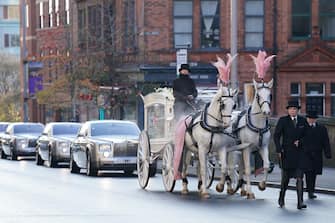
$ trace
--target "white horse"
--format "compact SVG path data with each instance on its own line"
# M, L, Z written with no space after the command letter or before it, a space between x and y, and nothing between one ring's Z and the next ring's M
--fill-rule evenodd
M261 83L257 82L253 79L254 90L255 88L255 93L253 101L250 107L246 110L240 113L240 114L235 125L237 134L242 143L250 143L250 146L243 150L243 157L244 171L246 183L246 189L242 188L241 195L247 195L247 199L253 199L255 198L254 194L251 189L250 178L251 171L250 166L250 154L254 151L258 151L262 157L263 161L264 174L262 179L258 186L260 190L265 190L268 173L269 166L270 164L269 157L270 129L268 119L271 112L271 90L273 83L273 79L267 83L262 81ZM243 171L240 171L240 181L243 177Z
M188 165L190 162L190 152L192 152L198 156L200 168L199 171L199 177L201 180L200 192L201 196L207 198L209 194L206 187L207 183L207 161L209 153L221 155L220 154L226 151L231 147L236 145L236 139L226 129L231 125L231 115L235 106L235 102L234 98L238 93L238 89L232 89L221 85L216 94L209 105L200 113L192 117L192 121L188 125L184 140L184 150L186 154L183 157L183 167L181 176L183 180L183 184L182 193L184 194L188 192L187 184L188 184L186 177Z

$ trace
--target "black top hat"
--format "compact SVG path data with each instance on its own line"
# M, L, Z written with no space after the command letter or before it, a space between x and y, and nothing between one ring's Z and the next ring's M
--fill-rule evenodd
M179 72L184 69L189 70L187 71L191 72L190 69L189 65L187 64L181 64L180 69L179 67Z
M287 109L291 107L297 107L295 108L299 109L302 107L300 106L298 101L291 100L287 102L289 103L287 104L286 109Z
M306 115L307 118L317 119L318 117L317 111L309 111Z

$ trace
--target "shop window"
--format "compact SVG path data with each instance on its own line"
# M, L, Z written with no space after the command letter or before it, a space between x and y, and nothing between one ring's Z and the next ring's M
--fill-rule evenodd
M306 83L306 111L307 113L311 111L317 111L318 114L323 115L324 113L324 84L322 83Z

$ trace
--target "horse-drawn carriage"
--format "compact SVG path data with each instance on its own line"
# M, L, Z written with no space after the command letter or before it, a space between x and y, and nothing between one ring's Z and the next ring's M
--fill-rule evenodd
M156 91L145 96L141 96L144 103L144 129L140 134L137 158L137 168L139 185L144 189L147 185L150 177L155 175L157 167L157 162L161 161L161 164L163 183L166 190L172 192L174 188L175 182L173 166L174 148L175 124L173 106L174 102L174 98L172 93L172 89L166 88L158 88ZM207 187L210 187L214 178L215 164L213 158L209 158L207 165L208 175Z
M238 89L232 89L229 84L229 73L233 58L228 54L227 64L218 56L218 62L212 64L218 68L219 73L218 84L218 89L211 101L206 107L196 114L187 116L179 122L175 122L173 108L174 100L172 89L164 88L142 97L144 104L144 112L145 116L144 129L140 135L137 159L137 168L139 184L142 188L146 188L150 177L155 174L158 160L162 159L162 176L165 189L172 192L177 179L183 179L182 193L188 193L187 169L193 158L197 159L199 165L198 170L200 195L204 197L209 197L207 190L212 184L214 176L214 169L218 168L221 172L220 179L216 187L217 192L222 192L226 182L228 186L227 193L234 194L240 186L247 198L253 199L254 195L251 190L250 181L250 155L252 151L258 150L264 161L264 177L258 186L261 190L265 189L269 166L268 147L270 136L268 124L268 118L270 111L272 81L264 82L263 78L273 56L266 58L266 52L259 52L258 57L253 57L260 82L253 80L254 90L254 100L247 110L239 115L232 126L232 115L235 104L235 97L238 93ZM234 160L236 151L242 151L243 157L243 162ZM246 179L246 185L242 186L244 175Z

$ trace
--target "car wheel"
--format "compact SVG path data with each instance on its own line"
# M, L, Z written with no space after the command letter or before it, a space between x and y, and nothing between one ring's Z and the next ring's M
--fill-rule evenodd
M10 152L10 156L11 160L17 160L17 155L15 151L14 152L14 147L11 147Z
M3 150L1 150L1 159L6 159L7 157Z
M86 171L87 176L97 176L98 171L96 166L95 165L92 160L91 154L88 150L87 155L87 173Z
M133 174L134 170L130 169L125 169L124 172L125 175L129 176Z
M50 168L54 168L57 167L57 163L53 154L52 149L50 146L49 151L49 166Z
M36 151L36 160L35 158L36 165L40 166L43 165L43 161L44 162L41 157L38 151L38 148Z
M73 173L80 173L80 169L76 163L73 158L73 155L71 151L70 156L70 172Z

